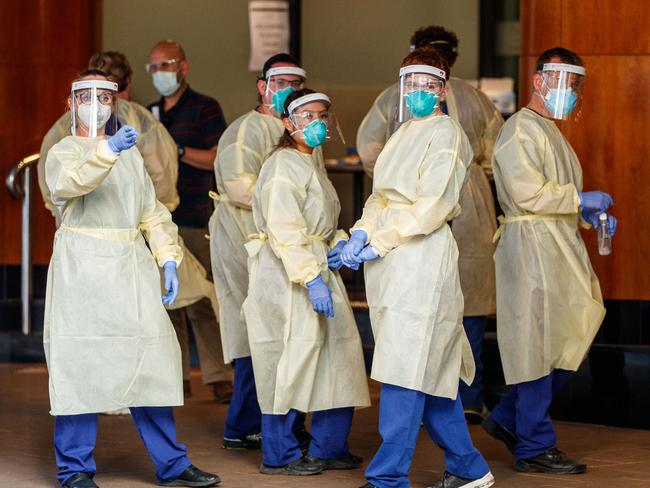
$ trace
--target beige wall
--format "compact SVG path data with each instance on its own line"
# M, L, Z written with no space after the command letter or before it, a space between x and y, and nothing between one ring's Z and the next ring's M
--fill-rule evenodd
M410 34L422 25L439 24L457 32L460 42L460 55L454 70L455 76L474 78L478 77L479 0L302 0L302 62L307 70L311 87L325 91L332 96L349 147L355 145L356 129L377 94L386 86L395 82L400 61L408 51ZM246 0L105 0L103 4L103 48L124 51L132 64L134 71L134 99L144 104L159 98L144 70L151 47L156 41L172 37L183 45L191 63L189 79L193 88L219 99L229 122L255 105L255 73L248 72L249 38ZM341 196L343 207L342 224L346 226L352 221L349 178L340 176L333 178ZM326 155L337 157L343 154L343 145L327 144Z

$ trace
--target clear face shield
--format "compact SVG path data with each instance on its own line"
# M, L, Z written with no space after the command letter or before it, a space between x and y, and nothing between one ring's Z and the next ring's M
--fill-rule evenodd
M580 108L581 104L584 79L586 72L585 67L560 63L547 63L543 65L541 72L542 81L540 90L535 92L542 100L549 116L558 120L575 120L579 119L581 112Z
M263 97L263 102L278 118L283 112L286 99L292 92L304 88L306 77L306 71L298 67L287 66L283 67L270 68L267 72L265 82L266 86L265 93Z
M344 144L346 144L335 114L331 108L331 103L329 97L322 93L312 93L296 99L289 105L288 109L289 119L294 128L290 135L300 134L306 145L315 148L321 145L328 140L338 139Z
M434 113L438 108L440 100L444 96L445 80L446 74L443 70L427 65L410 65L400 69L400 82L399 80L400 93L398 111L398 122L402 123L414 118L418 119L426 117Z
M117 118L115 112L118 84L113 82L105 80L81 80L73 83L70 99L70 107L72 122L72 135L93 138L107 134L112 136L117 130Z

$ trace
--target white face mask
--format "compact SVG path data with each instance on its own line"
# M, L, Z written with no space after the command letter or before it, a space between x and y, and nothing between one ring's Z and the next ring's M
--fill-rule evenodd
M112 111L110 105L104 105L98 102L97 117L97 128L98 130L104 127L108 121L111 115ZM79 118L86 128L90 128L91 122L90 123L91 111L91 103L79 105L77 110L77 114Z
M154 86L159 93L163 96L169 96L175 93L180 87L180 83L177 78L177 72L172 72L158 71L152 74L152 79Z

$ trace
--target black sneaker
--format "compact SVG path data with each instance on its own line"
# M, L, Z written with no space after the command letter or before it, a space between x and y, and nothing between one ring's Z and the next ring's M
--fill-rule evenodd
M490 413L485 404L483 404L479 407L468 407L464 409L464 413L465 417L467 423L471 425L477 425L481 423L488 418Z
M173 480L159 483L160 486L172 486L195 487L210 487L218 485L221 481L218 475L205 472L192 465L190 465L179 477Z
M307 459L322 463L323 467L323 470L346 470L359 468L364 460L361 457L348 453L344 456L339 458L323 459L325 458L317 458L310 456L306 456Z
M302 476L316 475L321 473L323 470L323 463L312 458L303 457L284 466L276 467L268 466L262 463L260 467L260 473L270 475L279 475Z
M372 483L366 483L366 484L358 488L379 488L377 487L376 486L371 484Z
M77 473L66 480L66 482L62 486L65 488L99 488L97 484L93 480L91 475L87 473Z
M495 483L493 475L489 472L480 479L467 479L456 476L446 471L445 472L442 479L435 484L427 488L486 488L491 486Z
M222 445L222 448L230 450L238 450L245 449L252 450L261 448L262 441L262 437L261 433L257 433L235 438L230 438L224 437Z
M535 472L551 474L584 474L587 470L586 464L579 464L567 457L564 453L557 449L553 448L540 455L530 458L519 460L515 463L514 470L521 472Z
M517 435L502 426L493 420L491 416L488 416L481 424L484 430L492 437L504 443L508 450L514 455L518 440Z

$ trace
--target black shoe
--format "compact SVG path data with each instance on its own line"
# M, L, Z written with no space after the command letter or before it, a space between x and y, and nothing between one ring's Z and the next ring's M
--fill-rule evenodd
M247 449L251 450L256 449L261 449L262 437L261 432L256 434L251 434L246 436L235 438L228 438L224 437L222 446L224 449L235 450Z
M487 419L490 413L485 404L481 404L481 407L468 407L464 409L464 413L465 417L467 423L471 425L476 425L480 424Z
M344 456L339 458L332 458L328 459L320 458L315 458L311 456L306 456L310 461L319 462L323 464L323 470L346 470L359 468L364 460L361 457L348 453Z
M509 451L514 455L518 440L517 435L502 426L493 420L491 416L488 416L481 424L484 430L492 437L504 443Z
M377 488L376 486L371 484L372 483L368 483L364 485L358 488Z
M280 475L303 476L315 475L320 474L323 470L323 463L312 458L303 457L284 466L276 467L268 466L262 463L260 467L260 473L270 475Z
M65 488L99 488L97 484L92 480L92 475L85 473L77 473L66 480L66 481L62 486Z
M582 474L586 472L587 468L585 464L579 464L569 458L562 452L555 448L553 448L540 455L531 458L519 460L515 463L515 470L521 472L535 472L551 474Z
M218 485L221 481L218 475L205 472L192 465L189 466L179 477L173 480L159 483L160 486L174 486L197 487L209 487Z
M486 488L491 486L495 483L493 475L489 472L480 479L468 479L459 477L445 471L442 479L435 484L427 488Z

